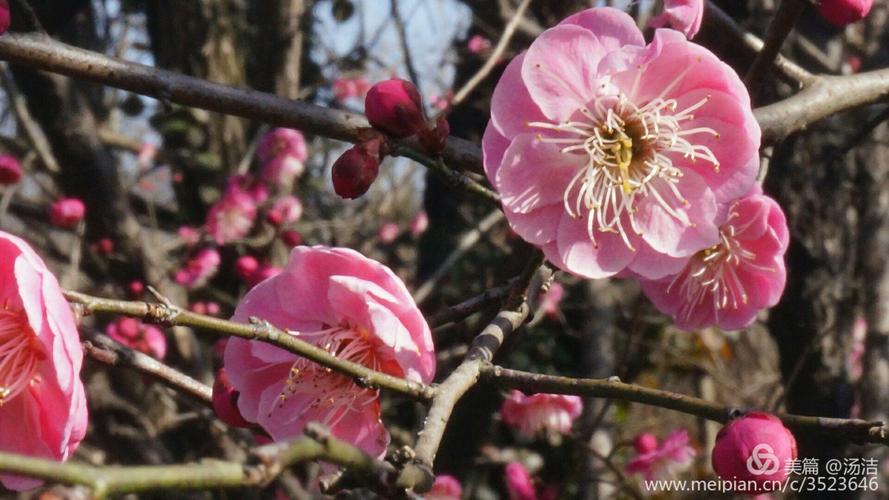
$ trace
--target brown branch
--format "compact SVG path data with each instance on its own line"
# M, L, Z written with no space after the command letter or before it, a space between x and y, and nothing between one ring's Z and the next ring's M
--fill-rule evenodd
M483 366L490 362L506 337L521 326L528 317L542 284L552 275L548 268L542 265L544 259L540 253L536 253L523 274L512 288L510 298L507 304L473 341L471 346L463 361L437 388L415 448L415 458L401 470L397 483L400 488L415 489L421 492L428 490L433 481L432 466L448 422L455 406L466 392L477 382Z
M629 401L673 410L724 423L741 410L698 398L622 382L616 377L605 379L581 379L524 372L487 364L482 367L481 374L486 381L505 389L518 389L532 393L574 394L584 396ZM786 414L777 414L782 421L792 429L805 432L818 432L834 435L838 434L854 443L879 443L889 446L889 433L883 422L854 419L844 419Z
M227 336L232 336L269 343L353 378L357 384L363 387L388 389L418 399L430 399L434 393L433 388L420 382L410 381L370 369L360 364L338 358L326 350L303 341L261 319L251 318L251 324L244 324L190 312L168 304L117 300L100 298L66 290L65 295L70 302L83 305L84 313L106 313L130 316L166 326L184 326Z
M104 335L95 332L82 330L81 333L88 339L83 342L84 352L93 359L107 365L114 366L123 366L150 376L181 393L186 394L209 406L212 401L212 389L199 381L163 363L152 357L129 348Z
M508 284L488 289L481 294L449 307L429 317L428 322L432 328L461 320L488 306L500 301L509 294L515 280L511 280Z
M807 6L807 2L803 0L782 0L777 11L768 28L762 48L745 76L744 81L753 97L755 96L769 70L773 65L785 40L792 30L797 21Z

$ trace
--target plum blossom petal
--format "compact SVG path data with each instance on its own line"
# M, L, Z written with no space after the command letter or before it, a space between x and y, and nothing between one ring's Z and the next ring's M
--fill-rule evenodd
M582 403L580 397L572 395L546 394L535 394L529 397L517 390L513 390L504 401L501 407L501 415L505 423L514 428L527 437L532 437L541 432L564 434L569 433L574 420L581 415Z
M640 440L636 447L637 453L626 465L626 472L633 474L638 474L647 480L664 479L672 478L690 467L697 453L695 449L689 445L688 432L684 429L679 429L670 434L654 450L647 446L650 439Z
M659 28L667 25L683 33L688 39L692 39L699 31L703 20L704 6L704 0L665 0L663 12L649 21L649 26Z

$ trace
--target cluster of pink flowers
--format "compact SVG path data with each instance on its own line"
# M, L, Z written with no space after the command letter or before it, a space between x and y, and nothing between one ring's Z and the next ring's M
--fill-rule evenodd
M109 324L106 328L107 335L116 341L126 346L154 357L161 360L165 357L167 346L166 337L161 329L155 326L146 324L134 318L125 317Z
M507 66L492 96L492 115L483 140L484 170L502 198L503 209L513 230L526 241L540 247L553 264L580 277L635 277L660 309L675 316L679 325L691 329L713 324L733 329L748 325L762 308L774 305L784 287L783 255L787 246L787 227L778 205L754 188L759 162L760 129L754 119L748 94L735 72L709 51L688 41L684 35L669 29L658 29L648 46L630 15L614 8L592 8L574 15L542 34Z
M87 413L85 391L79 375L83 354L74 316L55 278L37 254L22 239L0 231L0 291L2 298L0 309L0 431L0 451L64 461L72 454L86 433ZM9 489L24 490L38 486L42 481L17 476L0 474L0 482Z
M423 382L430 382L435 372L435 358L430 329L403 283L390 269L349 249L320 247L295 247L284 271L252 288L239 304L232 319L243 323L253 316L267 320L297 337L322 348L337 356L395 376ZM229 395L220 398L220 404L235 401L237 412L244 421L261 426L275 441L299 436L307 422L318 421L329 427L334 435L350 442L374 456L383 456L390 437L380 420L379 391L358 386L352 379L267 343L231 338L225 343L224 366L229 383L217 385Z
M672 478L690 467L697 453L695 449L689 445L688 433L683 428L670 434L660 443L654 434L644 433L637 436L633 443L636 454L626 465L626 472L633 474L638 474L647 480L666 479Z
M504 422L526 437L533 437L539 433L566 434L570 433L573 422L579 417L582 411L582 402L580 397L572 395L548 394L536 394L528 396L517 390L513 390L503 402L501 409L501 415Z

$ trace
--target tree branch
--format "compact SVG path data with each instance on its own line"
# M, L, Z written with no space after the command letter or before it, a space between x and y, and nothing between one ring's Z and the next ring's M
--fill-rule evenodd
M753 63L745 76L744 81L753 97L755 96L769 70L773 65L780 51L781 47L808 4L803 0L782 0L775 15L768 28L762 49L758 53Z
M370 369L360 364L338 358L325 350L303 341L261 319L251 318L251 324L244 324L191 312L170 305L137 301L125 301L100 298L66 290L65 295L70 302L83 305L86 313L110 313L140 318L146 321L167 326L185 326L224 335L265 342L306 358L352 378L362 387L382 388L401 393L416 399L430 399L434 392L433 388L425 384L396 377Z
M741 410L690 396L621 382L616 376L606 379L581 379L524 372L487 364L480 371L485 380L505 389L518 389L530 392L569 394L629 401L673 410L724 423ZM784 423L796 430L808 432L818 432L834 435L838 434L851 441L858 443L879 443L889 446L889 433L883 422L795 415L789 414L778 414Z

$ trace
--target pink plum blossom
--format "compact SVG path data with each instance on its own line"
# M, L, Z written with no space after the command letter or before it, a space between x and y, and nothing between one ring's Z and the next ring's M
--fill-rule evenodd
M547 291L540 300L540 306L545 314L551 317L558 317L560 312L559 307L564 295L564 286L558 282L553 282Z
M305 170L304 164L308 156L307 144L303 135L300 131L286 128L276 128L264 135L257 148L257 155L262 164L261 176L263 180L272 186L280 187L286 189L292 185L293 181L301 176Z
M237 185L230 185L219 200L211 206L207 214L206 223L206 229L215 242L220 245L244 238L250 232L257 215L257 201L251 194Z
M751 324L760 310L774 306L780 298L786 281L786 272L783 258L789 243L789 234L784 214L776 202L756 189L754 193L732 204L720 229L720 240L716 245L702 250L690 258L678 274L658 280L641 280L642 289L658 309L673 316L679 328L689 330L715 325L727 330L736 330Z
M221 308L217 302L213 301L199 301L192 304L189 309L193 312L198 314L211 315L215 315L219 313Z
M140 297L143 293L145 289L145 284L140 280L133 280L127 284L127 289L131 297L137 298Z
M395 241L398 237L401 231L398 225L390 222L391 223L386 223L381 226L378 231L378 237L381 243L385 244L389 244Z
M873 5L874 0L821 0L818 6L819 13L829 22L835 26L840 27L859 21L868 15Z
M785 464L789 461L797 458L797 448L794 436L777 417L771 414L759 412L751 412L726 424L718 433L711 457L714 471L723 479L751 482L761 486L757 491L746 491L751 494L766 492L769 486L785 480L788 474Z
M22 168L18 159L10 155L0 155L0 185L9 185L18 183L22 176ZM0 14L0 25L2 25L2 14ZM2 8L0 8L0 13L2 13Z
M0 451L62 461L71 455L85 435L87 424L86 398L80 375L83 353L73 313L54 276L26 242L7 233L0 232L0 335ZM8 489L25 490L38 486L42 481L16 476L0 474L0 482Z
M300 200L294 196L286 195L275 200L266 215L266 220L271 224L276 226L293 224L301 219L303 212L303 206Z
M668 26L681 32L689 39L693 39L700 29L704 14L705 0L664 0L664 9L662 13L652 18L649 22L649 26L657 28Z
M412 220L410 224L410 231L413 236L419 236L425 232L428 228L429 224L429 220L426 211L420 211Z
M491 48L491 41L485 37L477 34L473 36L468 40L467 44L467 48L470 53L478 55L486 51Z
M404 138L416 134L425 124L425 117L419 92L414 84L402 79L394 78L378 82L371 87L365 99L365 111L368 121L374 129L384 132L396 138Z
M521 435L532 437L541 432L564 434L569 433L574 420L581 415L582 403L580 397L572 395L548 394L535 394L529 397L517 390L513 390L503 402L501 409L501 413L504 423L518 430Z
M462 487L459 481L455 477L448 475L437 475L430 490L424 494L424 500L462 500Z
M83 219L85 215L85 205L79 198L63 198L53 203L50 207L50 221L53 226L60 228L69 229L78 225Z
M362 76L356 77L347 77L339 78L333 81L332 86L334 93L336 99L341 102L354 98L361 98L365 96L370 86L366 79Z
M175 281L179 284L189 289L197 288L203 286L217 271L222 258L219 253L215 248L207 247L198 251L186 261L185 265L175 273Z
M586 278L604 278L626 271L652 279L678 272L688 257L719 242L718 207L750 191L758 169L759 126L753 116L747 91L734 71L706 49L686 40L680 33L667 29L658 30L647 47L632 18L620 10L602 7L581 11L541 34L524 53L510 61L492 95L492 115L483 139L484 170L501 195L504 212L513 230L526 241L541 248L552 263L566 271Z
M7 0L0 0L0 34L5 33L8 29L11 23L11 18L9 6Z
M177 234L179 238L187 248L196 245L200 240L200 232L196 229L190 226L182 225L177 230Z
M146 324L134 318L124 317L115 322L108 324L106 328L107 335L116 341L126 346L149 355L162 361L165 356L167 348L166 336L162 330L155 326Z
M250 255L244 255L236 258L234 270L236 275L243 280L248 280L250 276L254 274L259 267L259 263L257 259Z
M212 404L213 408L220 420L232 427L250 427L250 423L242 417L237 408L237 402L239 394L232 386L226 372L225 368L221 368L217 371L212 390Z
M867 321L861 317L857 317L853 324L851 339L851 347L847 359L847 369L850 381L854 383L861 379L863 372L863 360L866 349L866 341L868 326Z
M528 470L519 462L514 461L507 464L505 468L505 481L510 500L538 500L537 493L531 476Z
M262 318L303 340L323 348L339 357L409 380L430 382L435 372L435 356L430 329L404 284L389 268L350 249L300 246L292 250L289 261L281 273L260 283L247 293L238 306L232 320L246 323L250 317ZM383 456L390 438L380 419L379 391L359 386L349 377L266 343L231 337L226 343L224 365L233 388L240 393L236 406L245 420L259 425L276 441L300 436L307 422L318 421L330 428L333 435L354 444L372 456Z
M690 467L696 455L696 450L689 445L688 433L683 428L670 434L658 445L657 440L652 434L642 439L637 439L634 443L637 453L626 465L626 472L633 474L638 474L647 480L665 479L673 477Z

